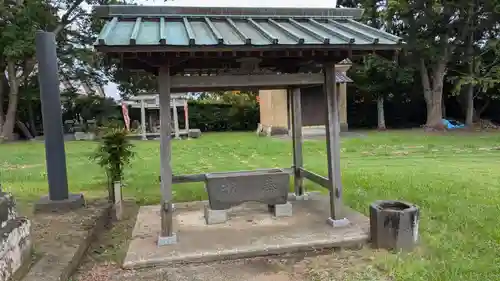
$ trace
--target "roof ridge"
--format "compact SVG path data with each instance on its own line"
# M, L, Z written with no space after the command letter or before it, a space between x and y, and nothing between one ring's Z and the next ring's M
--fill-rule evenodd
M358 19L363 15L363 9L353 8L309 8L287 7L278 7L274 8L270 7L200 7L178 6L159 6L125 5L102 5L93 7L95 15L102 18L107 18L119 16L139 17L177 15L175 16L187 15L191 16L195 15L202 16L236 16L259 17L283 16L292 17L338 17Z

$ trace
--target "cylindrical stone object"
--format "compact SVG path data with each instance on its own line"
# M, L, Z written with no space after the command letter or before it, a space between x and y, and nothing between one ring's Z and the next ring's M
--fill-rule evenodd
M399 251L411 251L418 243L418 239L419 209L416 205L402 201L381 200L375 202L370 205L370 231L372 246L378 248Z
M49 199L55 201L68 199L69 195L67 177L62 117L62 109L60 100L58 68L57 62L56 43L55 34L51 32L38 31L35 39L36 47L36 57L38 61L38 74L40 89L40 95L45 143L46 161L49 190Z

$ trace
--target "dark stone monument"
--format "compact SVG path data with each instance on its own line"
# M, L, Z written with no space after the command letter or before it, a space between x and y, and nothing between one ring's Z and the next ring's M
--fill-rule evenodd
M40 211L52 211L64 209L71 209L83 206L85 202L82 194L69 194L68 189L66 165L64 142L62 117L59 86L56 46L55 33L39 31L36 35L36 55L38 62L38 68L44 132L47 172L49 188L49 195L43 197L35 205L35 212Z

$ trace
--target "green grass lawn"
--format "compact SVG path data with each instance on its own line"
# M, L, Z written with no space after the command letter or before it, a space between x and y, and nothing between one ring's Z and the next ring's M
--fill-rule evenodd
M450 133L443 135L426 135L419 131L398 131L382 133L367 133L365 138L342 138L342 169L345 203L366 214L368 203L378 199L403 199L417 204L421 207L422 215L420 230L422 245L416 252L406 256L384 255L378 262L395 280L424 281L500 280L500 147L500 133ZM205 172L278 167L290 167L292 159L290 141L258 137L251 133L203 134L201 139L173 142L173 174L193 174ZM28 204L47 192L44 148L42 143L18 143L0 145L0 181L22 204ZM160 198L158 178L159 172L159 143L154 141L135 142L137 155L126 173L125 196L133 198L141 204L158 203ZM97 145L92 142L68 142L66 146L69 182L71 191L85 193L87 198L106 196L104 173L88 159ZM325 141L311 140L304 143L304 159L306 168L321 174L326 175ZM174 198L178 201L200 200L206 198L202 184L182 184L174 187ZM306 189L317 189L312 183L306 182Z

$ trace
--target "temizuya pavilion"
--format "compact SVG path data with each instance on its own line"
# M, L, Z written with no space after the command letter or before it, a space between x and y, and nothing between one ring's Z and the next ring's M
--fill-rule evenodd
M303 196L303 177L329 189L330 207L330 217L324 219L333 227L348 223L341 213L342 201L342 192L339 150L339 112L335 81L335 64L346 58L373 53L392 58L395 51L401 47L400 38L357 22L363 11L359 9L325 8L249 8L138 6L118 6L100 6L95 8L96 15L108 20L95 45L96 50L106 54L108 58L118 60L123 68L148 71L158 76L160 104L161 162L161 192L162 196L160 245L176 243L177 239L173 225L172 184L177 182L204 181L204 175L173 176L171 164L171 138L170 93L223 90L288 89L291 97L293 141L293 170L295 196ZM302 87L324 84L326 115L326 142L328 175L324 177L303 169L300 96Z

